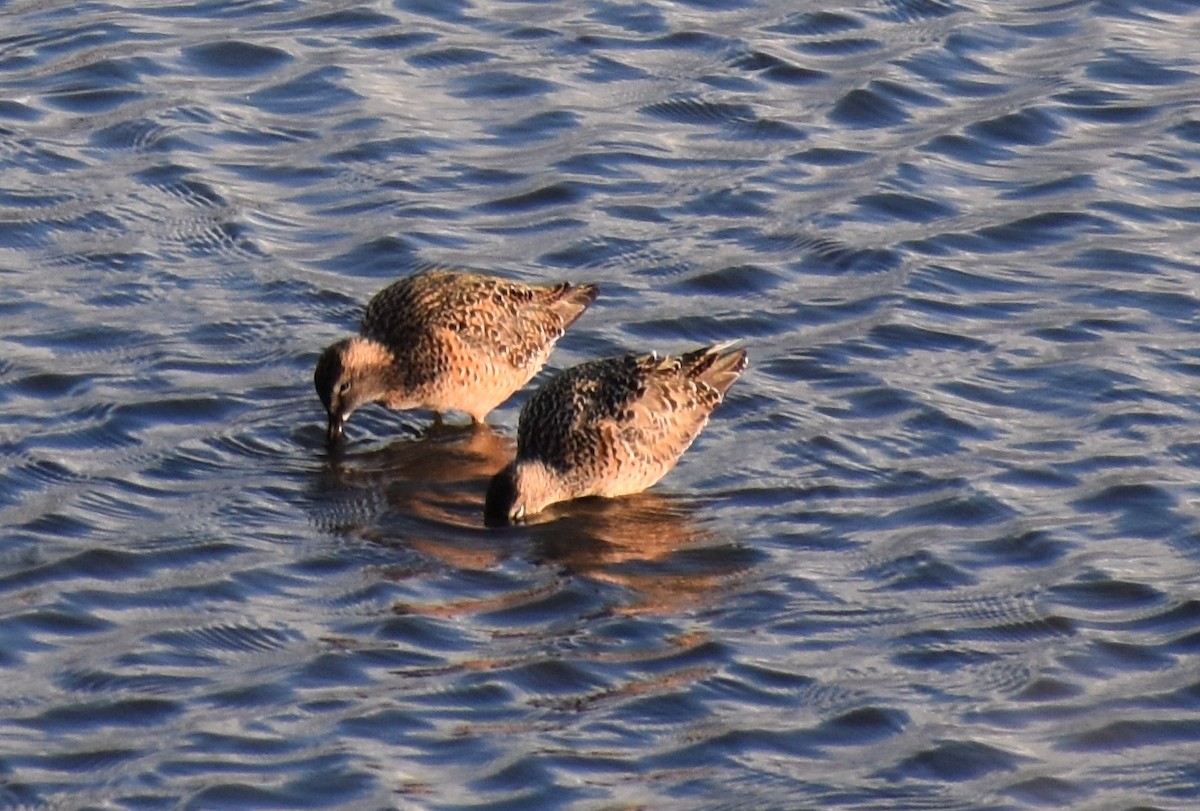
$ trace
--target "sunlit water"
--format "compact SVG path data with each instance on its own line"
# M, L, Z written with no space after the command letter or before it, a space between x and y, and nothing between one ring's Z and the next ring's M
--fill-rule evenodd
M7 3L0 18L0 808L299 808L1197 808L1200 765L1200 8L1190 0L1131 2L877 2L848 7L800 2L576 3L401 2L369 5L216 0L202 4ZM646 495L563 506L528 528L490 532L480 525L484 484L509 456L521 395L492 415L493 431L428 430L429 414L356 413L343 455L328 456L310 373L320 348L352 329L363 302L388 281L433 263L467 266L526 280L599 281L604 292L552 356L553 368L628 349L671 351L741 337L753 364L678 468Z

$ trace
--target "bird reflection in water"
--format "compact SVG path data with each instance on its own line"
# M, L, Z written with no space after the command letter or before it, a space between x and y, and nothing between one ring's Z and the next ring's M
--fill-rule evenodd
M483 528L481 503L490 480L513 456L515 440L488 427L434 425L417 438L400 440L375 451L331 457L328 469L338 489L373 492L357 519L341 525L368 541L420 554L456 571L487 571L512 558L526 558L555 569L555 577L536 579L518 590L466 596L443 605L404 605L405 612L444 615L469 615L508 608L542 599L562 585L562 576L585 578L623 588L625 599L612 609L619 613L670 612L712 600L716 592L733 585L752 563L746 550L707 528L693 516L698 505L694 499L653 491L612 499L588 498L553 506L526 525L500 530ZM384 576L403 580L414 575L410 566L379 571Z
M482 494L490 477L510 459L516 442L487 425L464 425L434 424L415 438L399 439L382 448L350 454L331 453L326 470L333 486L343 491L357 491L371 494L370 498L356 500L367 505L354 520L343 523L343 528L382 545L401 546L431 555L451 565L469 568L487 568L501 556L500 546L486 543L480 520Z
M568 573L625 588L629 601L613 610L622 613L671 613L711 601L719 591L732 586L752 563L742 546L723 538L693 518L697 506L692 499L655 492L646 492L614 499L590 498L551 507L548 516L557 520L543 521L527 526L541 562L558 565Z

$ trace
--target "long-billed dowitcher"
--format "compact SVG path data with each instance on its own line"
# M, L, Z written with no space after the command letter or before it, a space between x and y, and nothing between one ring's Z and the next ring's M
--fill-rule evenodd
M656 483L671 469L706 424L710 414L746 366L746 352L728 342L695 350L677 357L633 354L588 362L566 370L540 388L524 406L519 419L516 458L492 478L485 502L485 522L490 525L505 525L536 513L554 503L586 496L614 497L639 492Z
M424 271L396 282L376 294L367 305L358 335L338 341L324 350L315 368L314 383L328 416L328 439L339 439L348 416L363 403L379 402L392 409L429 408L438 414L451 410L466 412L476 424L534 376L548 358L556 341L593 301L599 289L593 284L528 285L470 272L437 269Z

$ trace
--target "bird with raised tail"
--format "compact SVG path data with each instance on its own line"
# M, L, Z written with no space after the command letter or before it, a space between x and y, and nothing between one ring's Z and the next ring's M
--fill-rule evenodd
M708 421L709 416L747 365L746 351L727 342L672 357L633 354L587 362L564 371L541 387L524 406L519 419L516 458L492 478L486 496L484 522L492 527L513 523L539 512L554 503L587 496L615 497L640 492L656 483L671 470Z
M404 278L383 289L371 299L362 318L359 335L343 339L326 348L315 365L314 384L328 416L328 440L338 440L351 413L364 403L377 402L396 410L424 407L435 411L438 420L445 411L463 411L476 423L482 423L488 413L531 379L545 363L556 342L594 300L599 288L591 284L529 285L472 272L432 269Z

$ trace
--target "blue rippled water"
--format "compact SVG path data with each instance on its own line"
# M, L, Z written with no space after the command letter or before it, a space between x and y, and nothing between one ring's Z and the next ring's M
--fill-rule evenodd
M878 0L841 7L753 0L320 4L226 0L168 3L5 3L0 16L0 808L376 808L1195 809L1200 791L1200 81L1200 7L1190 0L1004 3ZM497 533L480 524L484 484L511 454L519 396L492 415L493 431L430 430L428 414L363 409L351 423L346 453L328 456L310 374L320 348L352 328L366 299L390 280L432 264L462 265L525 280L598 281L604 293L551 358L552 368L631 348L670 351L740 337L752 364L681 465L649 493L623 500L559 506L544 523Z

